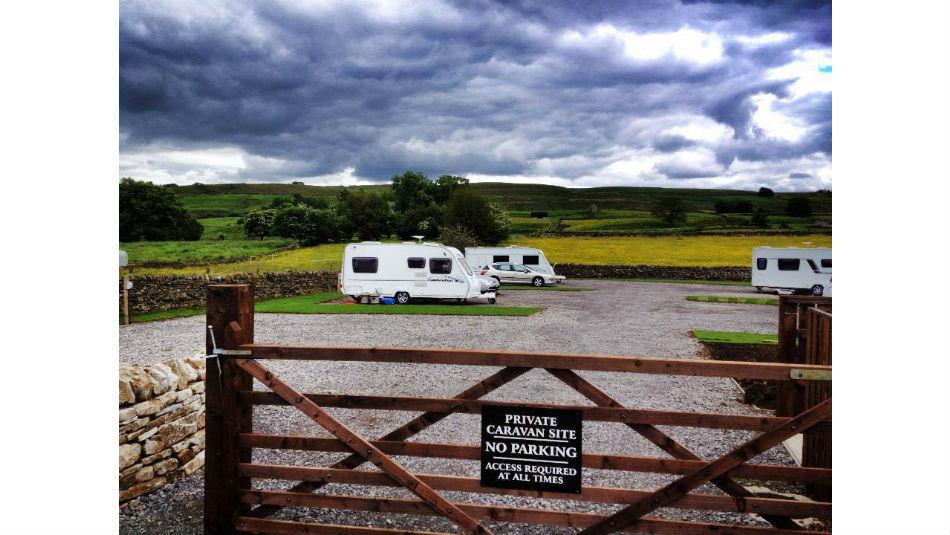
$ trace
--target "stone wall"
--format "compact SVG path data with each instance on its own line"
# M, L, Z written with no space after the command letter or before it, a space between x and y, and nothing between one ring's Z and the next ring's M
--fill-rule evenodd
M337 286L337 272L279 272L258 274L249 273L224 276L174 275L144 276L132 276L133 288L129 291L130 309L131 313L140 313L188 307L204 307L206 302L206 287L210 284L249 284L253 286L255 299L265 299L336 290ZM611 265L557 264L556 273L572 278L634 278L747 281L751 280L751 268L742 266L720 267L681 267L638 265ZM121 279L119 285L119 311L122 306Z
M249 284L253 286L256 299L292 296L325 291L335 290L337 286L337 274L333 272L280 272L274 273L255 274L251 273L222 276L174 275L144 276L131 276L133 287L129 292L129 305L131 313L139 313L189 307L204 307L206 303L206 287L210 284ZM119 311L122 306L122 281L119 280Z
M555 269L556 273L572 278L637 278L660 279L709 280L746 281L751 281L751 268L740 266L704 267L657 266L643 265L595 265L573 264L556 264Z
M121 366L119 377L119 473L120 503L158 489L176 479L192 474L204 465L205 431L205 359L198 357L185 359L173 359L146 367L136 366Z

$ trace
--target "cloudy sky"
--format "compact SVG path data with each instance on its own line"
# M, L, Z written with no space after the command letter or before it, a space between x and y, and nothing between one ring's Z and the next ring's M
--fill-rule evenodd
M572 186L769 187L782 190L812 190L831 186L831 5L820 2L683 2L671 1L559 2L279 1L135 1L120 4L120 174L162 183L283 182L298 180L317 185L383 182L406 170L467 176L474 181L534 182Z

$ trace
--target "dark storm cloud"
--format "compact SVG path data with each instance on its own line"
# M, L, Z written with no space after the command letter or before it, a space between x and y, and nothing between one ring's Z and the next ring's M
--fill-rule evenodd
M263 181L337 174L352 168L351 175L378 182L404 170L507 176L546 175L591 184L624 181L606 169L643 158L657 158L643 176L631 175L628 181L714 178L737 159L762 163L823 155L827 161L831 154L830 93L793 91L799 72L773 73L801 61L803 51L830 50L830 5L811 3L775 6L769 3L591 2L490 2L486 0L456 3L214 2L123 2L120 27L120 120L124 173L155 173L166 181L221 180ZM758 115L757 95L775 95L771 110L807 133L799 139L780 139ZM788 176L786 167L760 176ZM728 127L730 134L713 138L709 133Z

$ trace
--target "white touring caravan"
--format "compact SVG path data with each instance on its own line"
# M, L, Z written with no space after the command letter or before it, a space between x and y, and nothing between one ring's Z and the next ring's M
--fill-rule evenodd
M465 252L465 258L471 268L477 270L494 263L505 263L520 264L535 270L552 275L557 282L563 282L567 277L556 275L553 267L546 258L542 250L514 245L505 247L466 247Z
M460 299L486 298L490 304L495 302L495 292L482 293L482 286L459 250L436 243L396 243L362 242L348 244L345 248L339 282L340 291L360 302L368 301L372 298L393 297L398 304L408 304L413 298Z
M832 266L832 248L787 248L757 247L753 249L752 272L752 284L757 290L796 291L806 290L816 296L831 296Z

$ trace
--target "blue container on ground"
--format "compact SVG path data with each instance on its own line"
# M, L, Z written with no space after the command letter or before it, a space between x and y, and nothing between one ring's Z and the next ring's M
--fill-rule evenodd
M391 297L380 297L379 299L379 303L385 305L391 305L395 304L395 298Z

